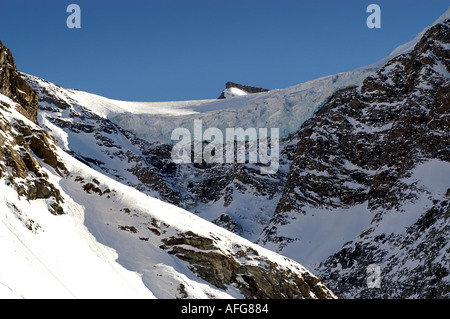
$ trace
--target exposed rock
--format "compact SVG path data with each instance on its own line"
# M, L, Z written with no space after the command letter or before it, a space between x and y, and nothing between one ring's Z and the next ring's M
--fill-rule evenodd
M225 86L227 90L228 89L233 88L237 88L248 93L258 93L270 91L267 89L250 86L240 84L231 82L227 82ZM220 99L225 99L225 94L223 91L222 94L217 98Z
M450 231L450 226L447 219L450 211L449 201L444 201L427 211L412 225L407 229L404 235L385 235L369 236L362 240L347 243L341 250L326 260L319 268L322 277L341 298L403 298L447 299L450 294L450 285L446 278L450 273L449 264L448 235ZM376 263L381 269L380 288L369 288L366 281L366 266Z
M9 49L5 47L0 40L0 93L10 98L19 104L18 111L35 123L37 123L38 99L38 95L20 75L17 71L14 59Z
M286 268L262 256L254 249L250 247L236 247L237 251L224 251L220 248L220 238L206 238L189 231L172 237L161 239L164 244L160 247L167 250L172 254L189 263L189 267L200 277L217 287L226 290L229 285L235 286L246 298L255 299L308 298L335 298L334 294L316 277L305 270L301 271L290 268Z
M24 138L30 148L36 156L43 160L43 162L49 165L53 168L61 175L68 173L66 168L63 162L61 161L56 153L56 141L50 134L45 131L41 129L34 129L24 124L21 120L16 120L16 129L22 134L21 138Z
M54 214L63 214L64 210L60 205L64 200L58 188L48 181L48 175L44 170L40 160L52 167L61 175L66 174L67 170L56 153L55 141L50 135L37 125L38 95L18 73L11 52L0 41L0 93L14 101L10 104L3 102L0 111L0 158L0 178L6 178L9 184L15 187L19 196L24 196L28 201L39 199L49 200L49 210ZM25 122L17 117L5 118L15 109L34 123Z

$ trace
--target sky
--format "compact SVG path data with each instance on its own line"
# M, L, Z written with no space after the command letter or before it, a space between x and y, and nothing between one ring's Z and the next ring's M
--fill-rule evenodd
M40 77L66 88L75 88L114 99L132 101L165 101L213 99L219 96L228 81L270 89L284 88L328 75L352 70L378 61L400 45L413 39L415 35L431 24L449 8L449 0L369 0L318 0L314 1L290 0L160 0L15 0L0 2L0 39L12 52L19 71ZM366 21L370 14L366 12L367 6L373 3L378 4L381 10L381 28L368 29ZM81 10L81 28L68 28L66 22L69 15L67 8L71 3L78 4Z

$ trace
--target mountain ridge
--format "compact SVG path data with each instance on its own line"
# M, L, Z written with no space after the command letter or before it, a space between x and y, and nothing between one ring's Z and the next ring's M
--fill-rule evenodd
M129 261L127 247L149 243L161 258L175 263L157 263L152 271L144 273L144 282L156 296L192 296L203 296L286 297L397 298L449 298L448 240L449 150L448 140L449 86L449 11L408 43L399 47L377 63L352 71L318 79L289 88L219 100L148 103L115 101L84 92L68 90L27 74L20 74L40 96L38 122L60 144L61 157L71 164L69 178L54 183L64 198L88 198L92 211L85 223L99 242L117 250L121 264L138 273L142 272L141 260ZM168 137L173 127L188 127L194 119L202 119L206 127L240 127L244 123L257 128L284 124L280 144L280 169L275 175L263 176L250 163L218 165L202 164L175 165L171 159ZM146 214L147 207L132 207L133 196L141 198L145 194L175 205L166 206L162 201L155 205L169 211L182 207L215 224L247 238L244 242L200 219L188 217L201 226L197 232L189 232L186 225L167 227L165 219L156 210ZM380 267L381 288L369 288L367 268L374 264ZM121 206L117 188L134 195ZM152 275L162 274L171 284L164 288L161 281L150 281ZM283 265L282 278L270 259ZM220 236L232 239L224 242L238 244L225 248ZM74 158L91 167L82 170ZM311 272L306 272L292 260L305 265ZM272 253L265 249L280 252L291 260ZM65 213L68 209L65 201L59 205ZM116 183L132 186L139 194ZM114 214L103 211L106 204ZM125 247L118 243L117 238L123 238ZM268 276L270 284L259 279ZM190 216L183 210L180 216ZM265 247L253 246L252 241Z

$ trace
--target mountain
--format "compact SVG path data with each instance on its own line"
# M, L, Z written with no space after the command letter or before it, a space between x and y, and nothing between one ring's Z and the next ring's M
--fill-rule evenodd
M226 99L170 102L130 102L113 100L78 90L66 89L37 77L23 73L18 73L39 96L39 110L36 117L42 131L54 141L59 173L44 162L43 167L64 202L54 195L42 200L59 205L62 218L71 215L83 220L78 237L89 238L89 246L115 253L118 257L101 258L101 265L108 263L120 268L121 279L129 275L129 270L141 275L145 288L159 297L209 297L237 296L252 297L301 297L303 283L285 287L286 278L302 278L315 297L370 298L449 298L449 237L450 156L449 151L450 9L432 25L376 63L348 72L332 75L287 88L253 93L233 83L228 85ZM173 143L171 133L179 127L194 132L193 121L201 121L203 128L216 128L224 133L227 128L279 128L279 159L275 174L262 174L263 163L174 163L171 154ZM34 150L31 154L41 164L43 160ZM23 105L10 103L18 111ZM134 290L142 289L138 279ZM269 285L256 279L267 278ZM202 141L202 149L208 146L208 141Z
M335 298L334 294L315 276L298 263L263 248L175 206L145 194L110 178L101 172L92 169L88 166L101 160L84 157L75 146L71 152L71 139L64 144L62 128L54 137L45 130L45 113L56 107L62 113L59 120L51 119L56 123L79 133L79 146L90 147L88 134L93 133L106 147L113 148L119 143L134 147L116 126L90 112L82 112L82 107L69 100L40 95L30 87L17 71L11 52L0 43L0 173L0 297L5 298L323 298ZM103 139L94 133L99 129L113 139Z

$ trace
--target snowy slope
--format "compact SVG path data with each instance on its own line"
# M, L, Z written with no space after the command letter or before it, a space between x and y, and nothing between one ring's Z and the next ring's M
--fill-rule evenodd
M49 214L47 206L37 202L29 203L23 200L18 200L16 192L2 183L0 199L0 254L2 258L0 277L0 298L7 298L154 298L153 294L144 286L139 275L129 271L115 262L117 255L113 250L97 242L93 236L83 224L83 207L75 203L67 203L74 206L67 216L57 217ZM30 224L37 229L32 233L28 228Z
M2 261L0 265L0 297L5 298L94 298L100 296L112 298L154 298L153 294L143 285L139 275L127 270L115 262L117 255L112 249L100 244L83 224L85 208L64 195L67 215L57 216L49 213L48 200L40 199L29 201L18 195L17 190L10 186L6 178L1 178L0 183L0 253ZM0 115L12 123L19 120L37 129L36 125L12 108L6 109L2 106ZM44 170L49 176L49 181L58 184L62 179L53 169L47 166ZM14 106L15 102L0 93L0 101L7 105ZM8 134L2 130L1 134L9 139Z

